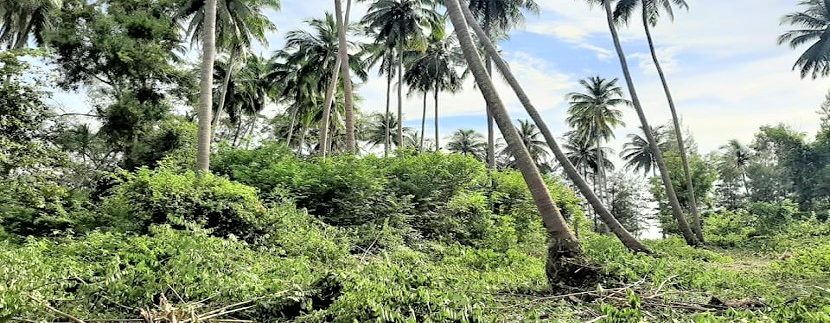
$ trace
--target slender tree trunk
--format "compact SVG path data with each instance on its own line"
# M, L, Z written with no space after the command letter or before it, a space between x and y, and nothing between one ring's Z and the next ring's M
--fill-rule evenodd
M298 155L302 155L302 153L305 143L306 135L308 130L306 126L304 125L305 124L301 125L301 130L300 137L298 145Z
M487 147L487 163L489 169L495 169L495 140L494 125L494 121L490 107L486 107L487 123L487 131L488 135L487 140L488 140ZM488 77L492 79L492 60L490 56L485 54L485 61ZM489 32L485 31L487 36L489 37Z
M386 110L384 122L385 132L384 153L384 157L388 157L390 149L391 143L391 134L390 125L389 121L391 120L390 110L391 92L391 86L392 80L391 67L390 65L390 69L387 73L387 79L386 102Z
M216 48L215 44L216 24L216 10L217 0L206 0L203 42L203 48L200 87L200 107L198 115L198 139L196 169L201 172L209 172L210 157L211 149L211 117L213 105L212 100L213 70Z
M246 140L245 149L249 149L250 145L253 140L254 132L256 128L257 118L258 120L258 114L255 114L252 119L248 133L246 137Z
M403 69L403 46L399 44L398 53L398 82L397 87L398 113L397 136L397 145L403 145L403 133L402 122L403 124L402 115L403 115L402 108L402 97L403 83L402 79Z
M446 0L446 4L451 21L456 31L466 60L474 76L480 91L491 108L493 116L507 142L508 148L516 159L516 163L526 182L550 237L546 270L550 283L571 277L575 270L574 267L567 265L569 259L582 260L584 255L578 241L569 228L564 218L554 203L537 167L523 143L508 114L491 80L488 75L467 28L458 0Z
M436 152L440 151L439 132L439 106L438 99L439 97L438 82L436 81L434 92L434 122L435 144L435 150Z
M681 160L686 181L687 197L689 200L691 213L693 222L692 227L696 237L701 243L705 241L702 229L701 219L698 211L694 185L684 140L675 104L666 78L656 52L648 20L647 8L643 5L642 14L644 27L651 55L662 84L668 103L671 112Z
M749 185L748 187L748 182L747 178L746 173L743 169L741 172L743 184L745 189L745 193L748 195L750 194Z
M232 146L234 147L238 147L239 143L241 143L241 138L240 136L242 132L242 117L241 115L236 125L236 127L234 135L232 142Z
M610 0L603 0L603 5L606 12L606 18L612 38L621 66L633 104L643 127L646 137L653 152L667 195L671 208L673 216L676 220L686 242L690 245L697 246L699 242L692 231L687 222L683 213L675 191L672 185L671 178L658 145L653 134L647 129L651 129L637 94L624 52L622 48L616 28L614 24L613 9L612 11Z
M26 26L23 31L19 33L14 45L14 49L20 49L26 46L28 42L29 37L28 37L33 27L33 22L31 17L27 19Z
M331 72L332 73L330 82L326 91L323 109L323 113L321 123L319 127L320 130L319 147L320 154L325 158L327 153L327 142L329 133L328 132L333 101L338 81L341 62L339 58L335 60L335 64Z
M338 55L341 62L340 66L342 75L342 79L344 90L344 97L345 111L346 151L349 153L356 153L355 129L353 103L353 89L350 77L350 71L348 49L346 35L348 28L351 5L351 0L347 0L345 15L343 15L340 0L334 0L338 26Z
M607 186L606 179L606 175L604 159L604 155L601 144L601 140L597 132L596 141L597 150L598 166L598 170L597 177L600 196L601 201L605 206L609 203ZM599 227L600 231L604 233L608 233L608 227L605 225ZM614 214L612 209L611 214Z
M423 108L422 117L420 138L419 147L419 153L423 153L424 149L425 124L425 121L427 109L427 96L428 92L426 89L423 94Z
M224 109L225 104L230 81L233 70L234 65L237 54L237 50L233 49L230 53L227 70L223 79L222 90L220 95L218 107L215 114L212 119L212 128L215 128L219 120Z
M489 40L484 42L484 47L492 56L500 72L508 82L531 118L537 126L545 139L549 147L565 172L603 221L625 246L632 251L650 253L650 250L625 229L619 222L605 207L583 177L580 176L579 171L575 168L561 148L542 117L534 106L509 68L506 62L499 56L495 47ZM485 39L483 30L476 24L473 16L467 6L461 6L465 17L476 33L479 39Z
M298 108L295 108L291 113L291 120L287 136L287 140L286 144L289 148L290 147L293 134L296 124L296 119L298 112Z

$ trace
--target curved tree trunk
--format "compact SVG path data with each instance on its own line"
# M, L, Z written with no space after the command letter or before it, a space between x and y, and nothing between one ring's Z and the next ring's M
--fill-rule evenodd
M468 29L458 1L454 0L446 0L446 4L450 18L458 36L465 58L486 101L492 109L492 114L504 137L511 152L516 159L516 163L526 182L543 221L550 238L546 271L550 281L569 277L574 268L567 265L568 258L582 259L584 255L578 241L569 228L564 218L554 203L537 167L511 121L510 117L485 69Z
M686 220L671 181L670 175L658 145L651 131L644 131L646 137L653 152L667 195L671 208L673 216L677 222L684 238L689 245L696 246L699 242L690 228ZM622 48L614 22L613 11L611 7L610 0L603 0L603 4L606 14L606 18L615 48L616 52L618 56L632 102L642 125L643 129L651 129L637 94L624 52Z
M327 146L329 131L328 133L332 106L339 76L341 61L340 59L335 59L335 64L331 72L332 73L330 82L327 88L324 101L323 111L321 123L319 127L320 135L318 148L321 155L325 158L328 151Z
M693 223L692 228L697 238L700 242L704 242L701 219L698 211L694 185L684 140L675 104L663 70L657 56L648 21L647 8L643 6L642 12L644 27L651 55L662 84L672 116L672 118L678 143L678 147L685 177L686 179L687 197L689 201Z
M345 118L346 144L346 151L349 153L356 153L355 130L353 103L353 89L350 77L348 47L346 39L346 35L348 28L351 5L351 0L347 0L345 15L343 15L340 0L334 0L335 6L336 17L338 28L338 55L341 62L340 66L341 70L344 90Z
M200 91L200 107L198 113L198 139L196 169L201 172L208 172L211 149L211 124L212 118L211 116L213 107L212 100L213 70L216 48L215 44L216 24L216 12L217 0L206 0L203 42L203 53L201 70Z
M391 71L387 71L387 79L386 102L386 110L384 122L385 131L384 144L384 157L388 157L390 149L391 141L391 133L389 121L391 119L390 112L391 90L392 76Z
M227 70L223 79L222 89L219 100L218 105L216 112L212 118L212 129L216 127L218 121L221 117L222 112L226 101L229 84L230 79L232 74L235 61L237 54L237 49L232 49L230 53L228 63Z
M287 136L286 146L290 147L292 138L293 136L294 129L296 125L296 118L298 113L298 109L295 108L291 113L291 119L289 128Z
M568 176L574 183L586 199L610 229L627 248L633 251L650 253L650 250L625 229L619 222L604 206L584 178L580 176L579 172L572 164L556 141L553 135L536 108L533 105L504 60L498 54L495 47L489 40L482 42L485 48L493 57L497 67L514 91L529 115L541 132L550 148ZM475 22L473 15L466 6L462 6L465 17L481 40L484 32Z
M420 136L419 149L419 153L423 153L424 149L425 124L426 113L427 111L427 97L428 91L425 90L423 94L423 107L422 116L421 129Z

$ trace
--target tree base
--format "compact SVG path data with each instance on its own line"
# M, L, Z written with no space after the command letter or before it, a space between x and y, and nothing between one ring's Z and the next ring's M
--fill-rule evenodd
M602 281L603 276L600 267L590 264L576 241L551 239L548 248L548 255L545 269L549 284L553 290L580 288L592 288Z

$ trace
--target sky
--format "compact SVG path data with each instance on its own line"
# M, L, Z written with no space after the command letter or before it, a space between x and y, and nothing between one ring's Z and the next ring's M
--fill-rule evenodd
M657 50L673 93L683 124L692 135L703 153L715 150L733 137L747 144L760 126L783 123L799 131L814 133L818 126L817 110L830 86L830 81L803 79L791 67L800 52L776 44L776 37L788 28L779 24L782 15L798 10L798 0L688 0L690 11L678 10L674 22L664 19L653 31ZM592 76L623 79L619 62L614 52L602 8L588 6L584 0L537 0L541 8L539 15L529 15L524 23L511 31L509 39L499 44L504 56L526 91L555 134L562 134L569 130L566 123L567 93L581 90L578 80ZM663 124L670 121L668 106L658 77L651 60L640 20L634 19L629 26L620 28L623 44L643 106L651 124ZM467 128L486 133L484 100L469 78L461 92L454 94L442 93L440 97L440 132L443 140L457 129ZM279 29L268 36L269 44L255 48L260 54L269 55L282 46L285 32L305 27L304 20L323 16L324 12L334 10L331 0L282 0L282 10L266 12ZM366 112L379 112L385 108L385 79L374 72L366 83L358 84L357 91L363 99L360 108ZM639 122L632 108L622 107L626 126L617 129L616 138L608 145L619 151L628 134L638 132ZM527 119L526 114L508 86L496 77L497 88L513 119ZM421 96L414 95L404 100L405 125L415 127L420 125ZM57 93L56 100L75 107L84 106L86 100L76 95ZM354 4L351 20L356 21L365 13L368 2ZM432 119L428 114L426 134L433 134Z

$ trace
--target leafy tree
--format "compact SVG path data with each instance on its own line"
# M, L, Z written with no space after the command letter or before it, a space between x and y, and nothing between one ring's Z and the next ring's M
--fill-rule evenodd
M45 35L54 27L53 22L58 11L62 8L63 0L6 0L0 2L0 44L6 45L7 49L19 49L28 45L30 39L33 37L37 45L41 45L45 44Z
M477 159L483 160L485 156L486 146L483 135L480 134L471 129L460 129L453 133L446 146L449 151L472 156Z
M824 0L802 0L798 4L806 8L802 11L789 14L783 17L782 24L794 25L797 29L791 30L779 36L778 41L779 45L787 43L794 49L805 44L811 43L809 47L801 54L792 69L800 69L802 79L810 75L813 79L830 74L830 52L826 49L830 40L825 35L830 29L830 4Z

